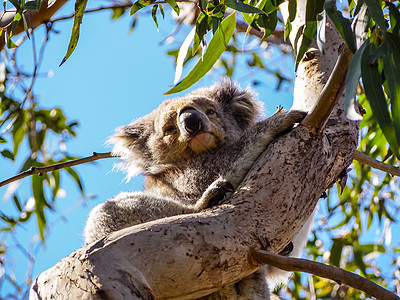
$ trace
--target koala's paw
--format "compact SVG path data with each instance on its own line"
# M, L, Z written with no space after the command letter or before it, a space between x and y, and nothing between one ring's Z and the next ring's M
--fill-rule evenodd
M203 194L200 200L196 203L195 210L198 211L218 205L221 200L223 200L227 193L235 191L234 190L234 188L232 184L226 180L219 178L211 184Z
M234 189L233 185L229 182L224 180L219 181L219 180L215 182L214 181L215 186L214 186L210 189L208 194L209 200L207 205L207 209L208 208L218 205L220 201L224 199L225 198L227 193L231 193L235 190Z
M290 123L299 123L304 119L307 114L307 112L295 110L293 110L286 113L285 119Z

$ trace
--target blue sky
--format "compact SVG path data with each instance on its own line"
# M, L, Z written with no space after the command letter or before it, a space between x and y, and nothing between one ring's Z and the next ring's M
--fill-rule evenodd
M61 34L52 34L46 50L41 72L54 71L52 78L40 78L35 85L35 91L39 98L41 107L61 107L67 116L80 122L76 138L68 141L67 146L69 153L79 156L89 156L93 151L100 152L111 151L105 144L107 137L111 135L116 127L124 125L154 109L167 97L162 95L171 87L174 77L174 61L165 52L182 42L185 35L180 36L176 44L160 46L160 42L175 28L171 24L169 11L164 21L159 17L160 32L158 32L150 16L141 15L137 27L132 34L128 34L131 18L127 15L118 21L111 21L110 11L85 15L81 29L81 36L76 50L62 67L58 67L67 48L72 21L57 22L54 27ZM66 192L66 197L56 200L56 212L47 212L48 224L52 227L45 246L39 252L34 262L33 274L36 275L56 264L61 259L83 245L82 232L88 214L91 208L122 191L140 190L143 181L139 178L135 178L128 183L123 182L124 174L112 171L113 164L118 159L105 159L93 164L81 165L75 168L83 180L86 193L95 196L82 205L82 196L72 181L66 175L62 176L62 186ZM257 87L260 100L264 101L268 115L274 112L279 103L288 109L291 104L292 86L287 84L277 95L275 91L276 81L271 77L240 67L234 75L244 88L255 77L267 83ZM8 271L22 283L27 268L25 259L18 249L13 248L12 262L16 264L14 269ZM17 239L26 246L38 232L34 219L18 229ZM25 42L19 51L18 63L32 69L32 50L30 42ZM1 159L0 164L0 179L5 179L15 174L20 167L18 162L13 164ZM27 200L31 194L30 179L26 178L22 182L18 192L21 199ZM191 88L195 88L210 84L220 78L220 72L213 72ZM1 206L6 213L16 213L11 201L2 201ZM70 1L58 15L67 15L73 12L73 1ZM35 33L36 44L40 46L44 28L39 28ZM291 63L287 66L288 76L293 76L293 67ZM271 62L271 66L281 64L279 57ZM1 289L1 293L7 294L8 290L7 284ZM0 191L1 200L7 188L3 186ZM184 68L184 74L188 73L191 66ZM8 241L8 246L13 247L14 241ZM65 218L59 218L60 213L65 214ZM92 5L100 2L88 1Z

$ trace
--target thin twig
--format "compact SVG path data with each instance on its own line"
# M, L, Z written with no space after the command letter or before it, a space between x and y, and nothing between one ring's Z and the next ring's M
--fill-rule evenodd
M32 167L28 170L24 172L18 174L12 177L0 182L0 187L34 174L38 174L40 176L45 173L53 171L64 168L95 161L100 159L113 157L110 152L104 153L99 153L93 152L93 155L79 159L65 162L57 164L44 167Z
M319 130L323 129L333 109L337 103L343 92L345 84L345 80L348 68L350 64L353 54L347 46L343 45L342 51L339 54L337 62L326 84L320 94L317 100L315 105L310 112L302 122L302 125L315 128L315 129Z
M354 155L354 159L361 163L369 166L373 168L378 169L385 172L390 174L393 176L400 176L400 168L398 167L392 166L379 161L359 151L356 151Z
M286 271L299 271L308 273L332 280L340 284L344 284L362 291L380 300L400 300L400 297L369 280L361 276L342 269L337 267L332 266L304 259L295 258L274 254L267 251L260 250L253 253L253 257L260 263L270 265Z

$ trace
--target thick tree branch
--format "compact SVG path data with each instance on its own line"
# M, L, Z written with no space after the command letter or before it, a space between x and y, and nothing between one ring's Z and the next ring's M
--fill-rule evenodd
M50 20L53 15L62 7L66 4L68 0L56 0L48 9L48 0L43 0L40 9L36 11L28 11L24 14L28 23L29 28L34 29L40 25ZM17 35L24 31L24 26L22 21L17 26L12 35ZM0 50L2 50L6 44L5 33L4 31L0 37Z
M355 151L354 158L356 160L362 164L364 164L376 169L378 169L385 172L390 174L393 176L400 176L400 168L398 167L392 166L379 161L359 151Z
M93 152L93 155L79 159L65 162L44 167L32 167L28 170L24 172L18 174L12 177L7 179L0 182L0 187L1 187L10 183L32 175L37 174L40 176L45 173L77 165L82 164L104 158L108 158L113 157L110 152L104 153L99 153Z
M330 115L343 93L345 85L346 74L353 55L349 48L344 43L342 47L339 51L339 54L337 62L327 82L310 112L303 121L302 124L316 129L317 130L321 130L325 125ZM307 59L307 55L305 55L304 61Z
M380 300L400 300L400 297L369 280L357 274L355 274L337 267L304 259L282 256L266 251L261 250L254 252L253 257L260 263L270 265L286 271L299 271L308 273L332 280L340 284L345 284L354 288L362 291Z

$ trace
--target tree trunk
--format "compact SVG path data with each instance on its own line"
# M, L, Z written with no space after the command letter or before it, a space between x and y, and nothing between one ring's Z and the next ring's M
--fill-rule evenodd
M220 288L244 278L261 267L252 256L253 251L264 248L277 254L292 240L312 213L322 193L333 184L352 161L358 138L358 123L346 119L340 105L322 131L306 126L300 126L274 141L256 163L227 204L195 214L178 216L155 221L124 229L95 243L82 247L39 276L31 288L31 299L49 299L67 295L72 299L190 299L202 297L216 291ZM310 111L328 78L337 58L338 49L341 43L336 32L328 31L331 36L327 42L327 53L324 57L315 48L312 59L301 62L296 78L294 107Z

